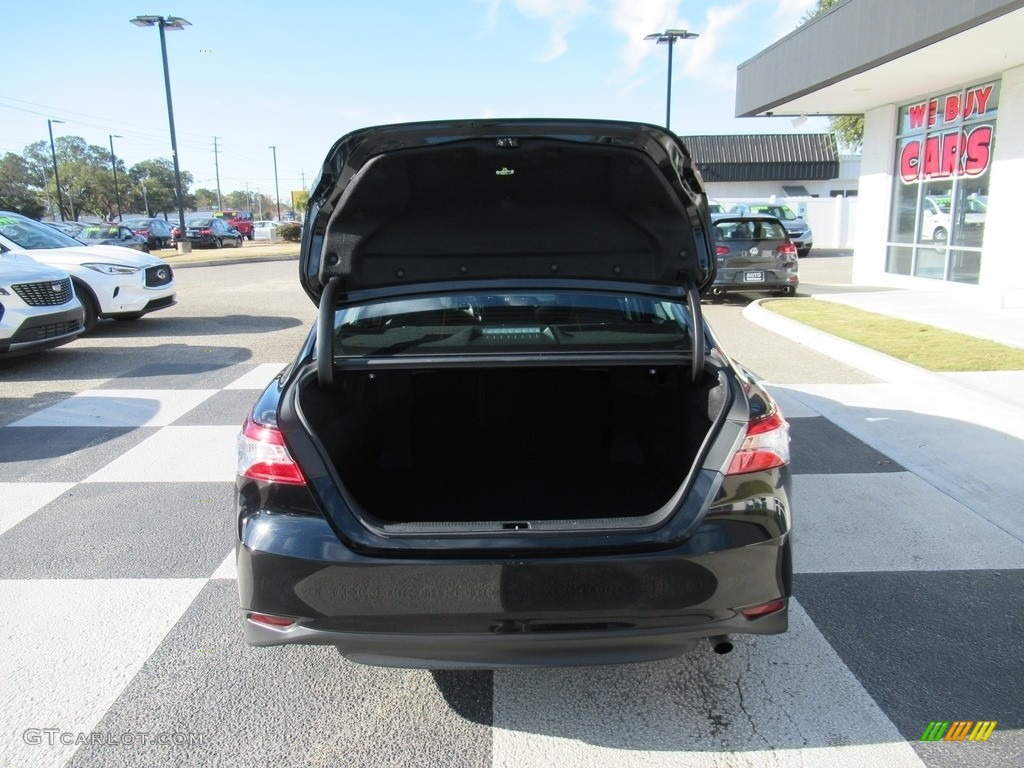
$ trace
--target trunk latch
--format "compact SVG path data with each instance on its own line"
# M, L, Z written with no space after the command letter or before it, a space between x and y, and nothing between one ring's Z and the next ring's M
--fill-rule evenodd
M502 528L506 530L529 530L531 525L527 522L509 522L502 524Z

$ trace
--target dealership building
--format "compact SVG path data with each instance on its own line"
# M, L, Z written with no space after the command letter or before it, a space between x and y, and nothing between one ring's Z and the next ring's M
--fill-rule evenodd
M1005 306L1024 306L1024 43L1024 0L844 0L738 67L736 110L738 116L789 116L864 114L864 135L854 240L854 281L866 284L972 291L982 300Z

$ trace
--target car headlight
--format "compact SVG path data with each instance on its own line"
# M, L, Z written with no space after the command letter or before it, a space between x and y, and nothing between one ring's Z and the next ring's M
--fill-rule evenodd
M133 274L139 271L141 268L128 266L112 264L94 263L89 263L81 265L98 272L109 275L122 275Z

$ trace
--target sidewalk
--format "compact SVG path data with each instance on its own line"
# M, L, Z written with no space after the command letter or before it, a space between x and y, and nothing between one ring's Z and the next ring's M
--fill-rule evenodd
M174 269L203 266L252 263L267 261L298 260L300 244L280 241L256 240L254 241L245 241L241 248L227 248L217 249L213 248L193 249L189 254L179 254L173 249L163 249L152 252L154 256L166 260Z
M823 416L889 456L906 468L1004 531L1024 542L1024 517L1019 511L1021 469L1024 465L1024 371L965 373L934 373L803 325L763 308L759 300L748 305L742 314L749 320L882 380L878 384L771 387L785 413L805 408ZM962 293L886 289L878 292L832 293L817 298L1024 347L1024 310L987 310Z

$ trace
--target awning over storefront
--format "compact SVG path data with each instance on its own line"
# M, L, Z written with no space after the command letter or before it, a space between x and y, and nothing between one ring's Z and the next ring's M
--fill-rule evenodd
M988 77L1024 63L1024 0L930 0L926 2L895 2L891 0L846 0L806 23L737 67L736 116L787 116L861 114L882 104L899 104L925 94Z
M784 181L808 181L833 179L839 176L839 162L834 135L828 134L795 133L791 134L706 135L683 137L706 182Z

